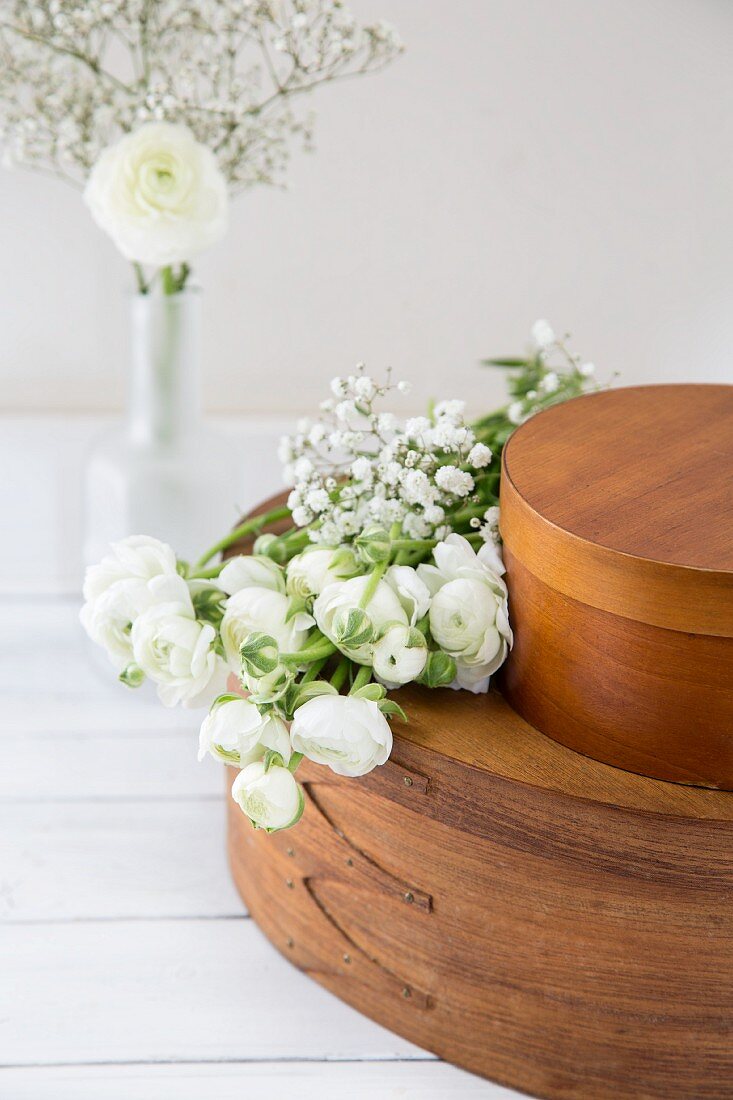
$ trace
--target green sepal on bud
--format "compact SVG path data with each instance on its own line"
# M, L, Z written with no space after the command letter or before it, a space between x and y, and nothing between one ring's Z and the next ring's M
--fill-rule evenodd
M380 703L386 697L386 689L383 685L376 683L369 683L356 691L351 693L352 697Z
M266 533L258 536L255 541L253 547L253 553L256 555L263 555L268 556L268 549L279 537L272 533Z
M286 622L291 621L296 615L308 612L308 601L305 596L294 594L289 594L289 604L285 619Z
M279 646L273 637L262 632L252 632L245 639L240 648L240 655L244 674L257 678L267 675L275 671L279 663Z
M389 560L391 552L391 540L388 532L383 528L374 526L365 530L356 538L354 542L359 558L367 564L377 565Z
M454 681L456 674L456 664L454 659L441 650L430 651L423 673L419 677L418 682L430 688L446 687Z
M136 663L130 663L119 675L118 680L130 688L137 688L141 686L145 679L145 675L142 669Z
M176 568L177 574L185 579L188 577L190 570L190 566L188 562L180 559L176 561Z
M221 694L214 699L210 707L209 713L213 713L218 707L226 703L236 701L242 701L243 696L233 692L227 692Z
M213 587L204 587L196 591L191 591L191 597L194 610L197 619L212 624L218 631L224 614L224 606L227 596L225 592Z
M314 680L293 687L287 701L288 705L287 707L288 713L292 714L299 706L310 700L319 696L328 695L335 695L339 694L338 690L332 684L327 681Z
M384 699L377 704L380 711L387 717L398 717L407 724L408 719L406 714L399 704L389 699Z
M333 639L338 646L357 647L368 644L374 639L375 633L371 619L364 609L357 607L339 609L333 618L332 629Z
M256 541L253 548L255 554L265 556L278 564L283 565L287 562L288 558L287 549L282 539L276 535L270 533L259 536Z
M272 749L268 749L265 754L263 760L264 770L266 774L272 766L281 767L285 767L284 759L280 753Z

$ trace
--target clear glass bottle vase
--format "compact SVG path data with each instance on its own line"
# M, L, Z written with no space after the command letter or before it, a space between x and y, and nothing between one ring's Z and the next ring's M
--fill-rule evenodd
M241 467L222 436L205 427L201 412L200 365L201 292L194 288L172 295L153 293L134 296L131 302L131 364L128 410L125 422L119 430L107 433L90 452L85 472L84 529L84 557L86 565L99 560L108 550L110 542L135 534L151 535L171 544L180 558L191 561L232 526L237 517L236 505L241 493Z

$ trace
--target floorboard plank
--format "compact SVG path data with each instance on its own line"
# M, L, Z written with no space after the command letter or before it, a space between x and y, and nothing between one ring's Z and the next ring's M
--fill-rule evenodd
M358 1014L299 972L275 952L251 920L83 923L7 926L0 937L0 1066L123 1062L309 1059L364 1059L424 1057L418 1048Z
M182 1100L242 1100L259 1095L302 1100L380 1100L510 1100L518 1094L437 1061L316 1063L304 1062L224 1065L66 1067L23 1070L0 1070L0 1094L7 1100Z
M0 805L0 922L91 920L239 916L245 911L230 877L226 860L224 802L220 801L55 803L48 802Z
M164 800L224 799L226 791L223 766L210 758L197 762L198 737L196 733L180 734L151 729L86 733L23 733L14 738L0 736L0 800L69 802L73 800L158 799Z

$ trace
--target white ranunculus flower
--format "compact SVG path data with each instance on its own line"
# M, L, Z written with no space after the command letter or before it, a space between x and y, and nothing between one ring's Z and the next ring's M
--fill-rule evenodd
M261 715L258 709L252 702L242 699L230 699L216 705L204 720L201 727L199 745L199 761L208 753L227 764L235 765L241 768L263 757L267 748L278 752L287 764L291 755L288 727L283 720L276 716Z
M287 567L287 586L290 593L305 599L319 595L326 586L352 574L357 571L357 563L352 550L348 547L334 548L313 546L291 559Z
M337 775L356 776L365 774L388 759L392 748L392 734L389 724L375 702L354 696L322 695L308 701L296 710L291 728L291 740L294 751L300 752L315 762L328 765Z
M335 617L358 607L367 585L370 581L369 574L327 585L315 600L313 612L318 628L347 655L362 664L371 664L372 643L350 646L337 643L334 628ZM377 638L390 623L408 624L408 618L397 595L385 581L380 580L365 610Z
M483 544L477 555L466 538L452 533L433 550L435 565L420 565L417 571L433 593L429 616L431 632L439 647L455 659L457 668L456 682L459 687L478 692L487 690L490 675L503 664L513 640L508 618L508 597L506 585L500 574L505 571L498 549L494 544Z
M240 590L228 599L220 628L220 632L227 660L232 671L239 672L241 667L240 648L243 641L252 632L262 632L273 637L282 652L294 652L301 649L306 640L308 627L313 623L309 616L298 614L288 620L289 600L284 594L268 588L249 587Z
M373 665L374 673L389 690L417 679L424 670L428 654L427 645L423 634L416 628L400 624L396 624L389 627L374 646L373 653Z
M189 706L204 705L223 690L226 671L214 648L217 633L212 625L197 621L187 584L180 576L158 576L148 583L154 601L133 623L131 634L134 661L158 686L158 696L167 707L180 703Z
M121 671L133 661L131 630L133 621L155 601L148 584L155 577L163 575L177 576L176 555L167 544L146 536L131 536L111 546L111 553L105 556L100 563L87 569L83 589L85 603L80 613L81 622L93 641L105 648L113 664Z
M392 565L386 571L384 579L397 595L411 625L415 624L427 614L430 603L430 591L415 569L409 566L399 565Z
M103 151L92 169L83 195L97 224L108 233L124 256L134 262L162 266L186 262L221 238L228 225L228 197L225 179L211 150L198 142L186 125L150 121Z
M254 826L271 831L287 828L297 823L304 809L304 798L302 790L292 773L285 767L273 765L266 771L264 760L248 764L239 774L232 785L232 796Z
M251 587L267 588L279 592L285 592L285 575L283 569L266 555L240 555L229 560L220 572L217 585L230 596L243 589Z

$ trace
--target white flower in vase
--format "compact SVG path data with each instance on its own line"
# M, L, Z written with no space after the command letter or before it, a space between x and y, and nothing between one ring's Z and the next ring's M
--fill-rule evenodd
M306 640L308 630L314 620L301 612L289 618L290 602L286 595L268 588L248 587L238 591L227 601L220 629L221 637L227 661L232 671L239 673L241 669L240 647L248 635L255 632L261 632L274 638L281 652L295 652L302 648Z
M134 662L142 672L157 684L159 698L167 707L182 703L187 706L204 706L224 689L227 670L215 651L216 629L209 623L197 621L188 586L180 576L159 576L148 582L154 602L132 623L131 636Z
M391 752L393 741L391 727L376 702L354 696L329 695L317 696L296 709L291 729L291 740L294 751L302 753L314 762L327 765L337 774L345 776L359 776L386 762Z
M304 800L302 789L292 774L286 767L274 764L268 768L263 760L248 764L239 774L232 785L232 797L254 826L265 829L269 832L290 827L297 823L303 812Z
M199 744L199 761L208 753L227 764L235 765L242 768L263 757L267 749L280 753L286 765L291 755L289 729L284 721L275 715L263 716L253 702L243 699L229 699L215 705L202 723Z
M161 267L185 263L220 239L227 230L229 201L226 181L211 150L196 140L189 127L166 122L149 122L104 150L94 165L85 189L84 197L97 224L109 234L122 254L133 262Z

